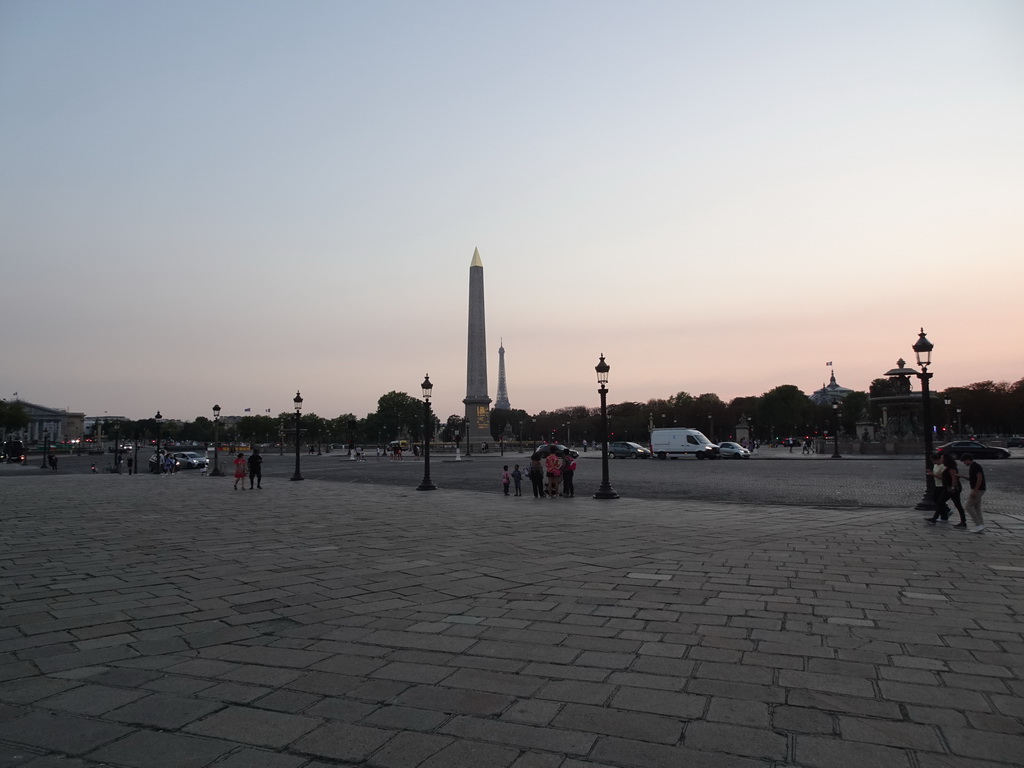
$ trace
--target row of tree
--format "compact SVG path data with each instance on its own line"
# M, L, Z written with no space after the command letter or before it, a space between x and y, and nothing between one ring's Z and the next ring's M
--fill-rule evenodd
M668 398L608 405L610 440L648 441L650 427L674 426L698 428L714 440L732 439L741 420L748 422L759 440L833 433L835 417L832 406L815 404L795 385L782 385L759 396L741 397L725 402L712 392L695 396L683 391ZM379 445L400 437L420 442L424 435L424 402L403 392L392 391L379 398L376 411L359 419L349 412L330 419L311 413L302 414L299 425L303 443ZM985 381L936 393L933 420L938 428L977 434L1024 434L1024 378L1012 384ZM539 442L543 440L578 443L599 441L601 433L599 408L575 406L531 414L519 409L491 411L491 433L495 441ZM275 417L259 415L221 421L217 435L220 441L271 444L294 440L295 413L284 412ZM856 434L858 422L880 422L881 410L866 392L852 392L842 403L839 415L841 433ZM200 416L193 421L164 423L159 426L161 436L180 441L214 442L214 420ZM153 418L130 422L102 423L105 437L155 439L158 426ZM434 439L454 443L465 431L463 415L455 413L442 422L433 415L432 434ZM25 428L29 420L20 403L0 401L0 424L10 432ZM870 385L872 394L887 394L891 388L891 380L878 379Z

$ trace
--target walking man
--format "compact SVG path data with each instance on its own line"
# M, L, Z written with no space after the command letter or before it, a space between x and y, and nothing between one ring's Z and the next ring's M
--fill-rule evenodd
M263 458L258 448L254 448L252 453L249 458L248 462L250 489L252 489L254 481L257 489L261 489L262 473L262 466Z
M966 506L967 511L975 525L970 529L970 533L981 533L986 529L981 510L981 501L986 489L985 475L982 466L974 461L971 453L963 453L960 458L961 462L968 467L970 491Z

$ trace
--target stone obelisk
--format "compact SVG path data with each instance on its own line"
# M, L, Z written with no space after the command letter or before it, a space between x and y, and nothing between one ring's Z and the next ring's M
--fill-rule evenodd
M477 248L475 249L470 268L469 285L468 349L467 364L467 391L464 399L466 422L466 446L467 454L480 447L481 443L491 442L489 405L491 400L488 394L487 377L484 289L483 265Z

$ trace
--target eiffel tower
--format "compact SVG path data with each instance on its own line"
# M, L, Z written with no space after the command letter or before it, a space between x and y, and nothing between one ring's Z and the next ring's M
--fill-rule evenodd
M502 341L499 351L499 364L498 387L495 405L495 409L511 410L508 396L506 380L504 356L505 352Z

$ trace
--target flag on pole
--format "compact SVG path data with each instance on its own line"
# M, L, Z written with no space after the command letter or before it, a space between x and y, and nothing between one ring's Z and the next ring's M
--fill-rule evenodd
M267 408L266 411L266 413L271 413L271 409L269 408Z
M830 361L826 363L826 367L830 367L834 364Z
M246 408L245 407L244 412L247 412L245 413L251 412L251 408Z

